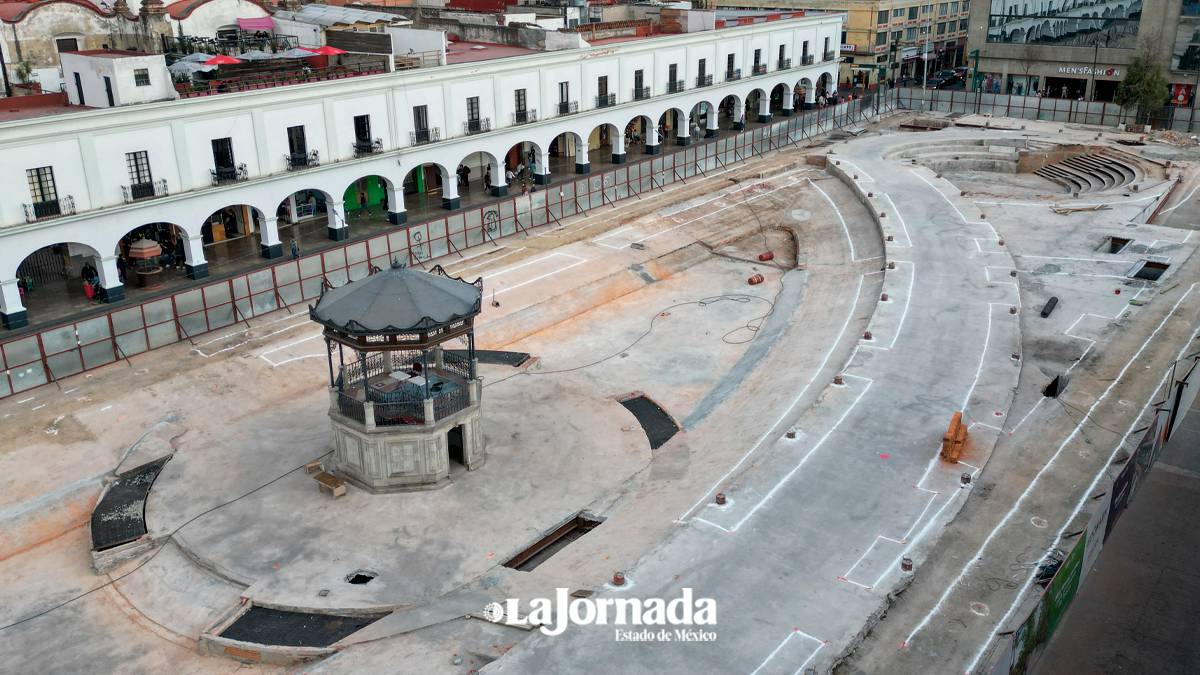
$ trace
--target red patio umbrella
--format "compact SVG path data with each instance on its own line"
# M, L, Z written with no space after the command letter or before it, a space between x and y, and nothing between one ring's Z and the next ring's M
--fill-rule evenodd
M233 57L225 55L217 55L203 62L206 65L226 65L239 64L243 61Z
M316 55L328 56L337 55L342 55L347 53L346 51L329 45L325 45L318 48L302 48Z

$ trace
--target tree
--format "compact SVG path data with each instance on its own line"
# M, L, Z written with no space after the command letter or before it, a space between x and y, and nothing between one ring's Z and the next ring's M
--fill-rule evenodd
M1160 111L1169 97L1169 84L1164 76L1162 62L1148 49L1143 49L1134 58L1126 70L1126 75L1117 87L1115 101L1123 108L1134 110L1138 121L1144 122L1154 113Z

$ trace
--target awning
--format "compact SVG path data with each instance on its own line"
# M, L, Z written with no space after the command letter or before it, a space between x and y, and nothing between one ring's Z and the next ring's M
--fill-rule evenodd
M238 18L237 23L240 29L248 31L257 31L262 30L271 31L274 27L274 23L272 17L257 17L255 18Z

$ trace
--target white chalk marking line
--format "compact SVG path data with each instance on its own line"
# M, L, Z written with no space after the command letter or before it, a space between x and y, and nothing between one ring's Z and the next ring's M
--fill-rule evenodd
M1040 406L1047 398L1041 396L1035 404L1008 433L1011 436L1017 432L1025 422Z
M258 336L250 337L245 340L239 342L222 348L211 353L207 353L198 348L193 348L191 351L205 358L209 358L225 352L231 351L250 343L254 341L263 340L283 333L302 326L311 325L307 315L290 315L285 318L299 318L300 320L295 323L274 331ZM236 335L239 333L234 333L225 337Z
M966 224L981 224L987 226L998 239L999 237L995 230L989 222L985 220L969 220L956 205L935 185L915 170L909 169L912 174L927 184L951 207Z
M950 594L982 556L988 545L1019 509L1027 497L1040 482L1041 478L1054 464L1063 451L1076 437L1085 423L1089 421L1096 408L1105 401L1111 392L1122 379L1130 367L1173 316L1183 302L1198 285L1194 282L1184 293L1154 330L1139 347L1100 396L1092 404L1076 426L1039 470L1026 488L1001 520L989 533L976 552L971 556L955 578L945 589L935 604L906 637L904 644L910 643L915 635L927 625L934 615L938 613Z
M580 261L586 260L582 257L560 252L553 252L544 256L520 263L500 270L489 275L489 278L493 279L513 271L543 262L555 257L565 257Z
M859 262L863 260L858 258L846 221L841 211L836 204L827 193L810 178L807 178L809 184L816 189L833 209L838 218L848 243L851 256L851 262Z
M859 298L861 294L866 274L862 274L859 278L852 304L844 320L838 335L830 344L821 362L797 395L778 418L737 462L729 469L690 507L677 518L675 522L681 522L694 510L703 503L712 492L741 466L761 445L768 438L772 436L776 428L792 414L793 410L825 367L836 346L842 340L849 323L856 311Z
M1063 260L1096 263L1131 265L1137 262L1136 260L1102 259L1078 258L1074 257L1058 256L1032 255L1026 254L1012 254L1016 258L1031 258L1042 259Z
M834 160L838 165L843 164L848 165L864 177L860 180L873 182L876 180L868 174L865 170L848 160L843 159L837 156ZM852 174L851 177L853 179Z
M1192 188L1192 190L1175 205L1171 207L1163 209L1160 214L1173 211L1186 203L1195 193L1200 188L1200 184Z
M817 647L814 651L800 666L795 672L800 673L804 668L828 642L815 637L802 631L797 628L787 635L749 675L757 675L782 649L789 641L798 635L818 643Z
M520 247L515 249L510 249L506 252L489 258L465 267L459 269L455 271L456 275L461 276L469 270L474 270L523 251L527 249L524 247Z
M692 210L724 198L769 182L773 180L798 173L806 173L812 171L807 168L797 168L747 184L721 190L713 196L700 202L689 204L667 212L657 212L658 217L669 217ZM710 174L714 176L720 174Z
M201 347L238 335L246 335L252 328L243 328L243 329L212 338L206 341L199 343L196 347ZM268 326L295 318L298 316L293 314L289 314L284 316L258 324L255 327L259 328ZM308 320L306 314L304 319Z
M1154 401L1172 373L1172 368L1168 367L1157 385L1151 392L1140 412L1132 419L1128 428L1113 449L1107 462L1102 465L1087 489L1082 492L1070 516L1066 518L1053 539L1051 545L1043 553L1039 561L1044 559L1059 542L1068 527L1075 519L1092 496L1100 482L1114 462L1116 456ZM1030 586L1034 575L1031 571L1004 614L991 630L965 671L973 673L976 666L1001 626L1005 625ZM1178 352L1175 361L1180 360L1188 350L1190 345L1200 334L1200 330L1194 330L1190 338Z
M1054 202L1045 203L1025 202L1000 202L994 201L972 200L975 204L984 205L1031 207L1049 207L1060 206L1070 208L1080 207L1107 206L1117 204L1131 204L1156 199L1162 196L1163 192L1139 198L1125 200L1116 200L1101 202L1064 202L1060 203Z
M891 195L885 193L881 196L887 199L890 204L891 204L892 210L900 224L905 236L906 243L902 245L898 244L894 241L891 243L896 246L912 247L912 241L906 226L905 221L900 211L890 196Z
M493 289L492 296L497 296L558 274L570 269L589 262L587 259L580 258L575 262L564 266L520 283L500 289Z

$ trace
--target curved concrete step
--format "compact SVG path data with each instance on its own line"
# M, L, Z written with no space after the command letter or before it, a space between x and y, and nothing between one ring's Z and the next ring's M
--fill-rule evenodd
M1087 155L1083 155L1066 160L1065 164L1099 177L1103 180L1105 190L1116 186L1122 184L1123 178L1119 172L1102 162L1090 159Z
M1078 192L1083 190L1083 185L1074 177L1051 166L1045 166L1033 172L1037 175L1059 184L1063 186L1068 192Z

